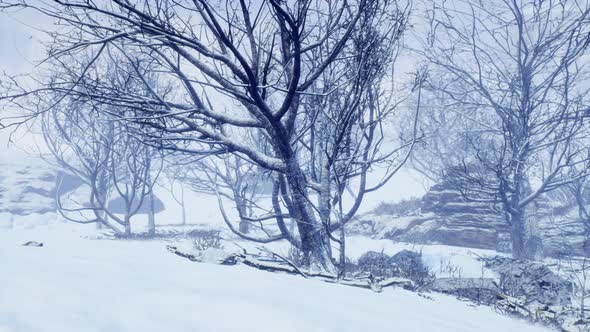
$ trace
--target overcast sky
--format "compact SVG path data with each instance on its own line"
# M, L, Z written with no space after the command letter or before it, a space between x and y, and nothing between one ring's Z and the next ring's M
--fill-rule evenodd
M45 53L41 43L44 37L44 33L40 30L51 28L51 20L47 17L30 10L24 11L20 10L7 13L0 12L0 66L1 70L11 73L19 73L25 71L32 70L34 62L42 59Z
M43 59L46 53L43 44L46 37L42 30L51 30L52 26L51 19L31 10L6 13L0 12L0 71L11 75L31 72L39 61ZM405 170L395 176L389 184L377 193L368 198L366 208L373 206L380 201L397 201L401 199L423 194L426 186L417 174ZM38 155L38 150L44 150L41 135L35 135L22 131L18 132L12 136L13 143L9 143L8 139L10 132L0 129L0 159L14 158L18 154L21 158L29 154Z
M46 35L41 31L44 29L50 29L52 22L49 18L30 10L24 11L20 11L4 12L0 12L0 72L12 75L22 74L31 72L35 66L45 55L45 51L42 43ZM39 138L22 131L16 133L11 137L15 143L9 143L8 139L11 132L4 130L0 130L0 156L8 156L19 151L34 152L35 148L38 144Z

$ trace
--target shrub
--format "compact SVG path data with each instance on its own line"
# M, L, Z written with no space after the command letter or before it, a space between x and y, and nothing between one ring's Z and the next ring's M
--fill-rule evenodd
M216 230L194 230L190 232L189 231L188 236L193 239L193 245L194 249L199 251L203 251L210 248L219 249L223 249L223 246L221 242L220 231Z

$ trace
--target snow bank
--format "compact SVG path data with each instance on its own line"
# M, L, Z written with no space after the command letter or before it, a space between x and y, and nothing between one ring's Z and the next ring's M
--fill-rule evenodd
M488 307L472 307L451 297L436 295L430 300L400 289L387 289L381 294L359 289L291 276L258 271L244 266L230 267L191 262L166 252L164 243L159 241L119 241L82 239L71 233L25 230L0 233L0 332L69 331L159 331L401 331L405 332L432 331L450 332L471 331L546 331L542 328L496 314ZM43 241L46 245L41 248L21 246L27 240Z

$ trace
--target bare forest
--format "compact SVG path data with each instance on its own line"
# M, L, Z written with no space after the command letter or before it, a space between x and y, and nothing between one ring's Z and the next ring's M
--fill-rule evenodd
M291 331L476 331L529 331L589 331L590 260L590 2L583 0L217 0L0 0L0 44L0 119L1 158L0 193L0 286L0 331ZM131 296L119 301L105 300L111 293ZM94 309L98 318L91 319L81 307ZM43 314L27 309L33 301ZM238 324L224 318L234 314Z

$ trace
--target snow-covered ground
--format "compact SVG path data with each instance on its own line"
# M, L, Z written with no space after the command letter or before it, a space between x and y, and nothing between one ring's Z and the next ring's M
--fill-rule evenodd
M543 328L500 315L487 307L475 307L447 296L431 294L432 300L401 289L387 289L380 293L286 275L269 273L242 266L224 266L191 262L165 251L165 241L131 241L95 240L78 236L80 232L39 228L31 230L0 231L0 332L71 331L142 331L398 331L402 332L421 331L457 332L462 331L547 331ZM43 241L44 247L26 247L21 244L29 240Z

